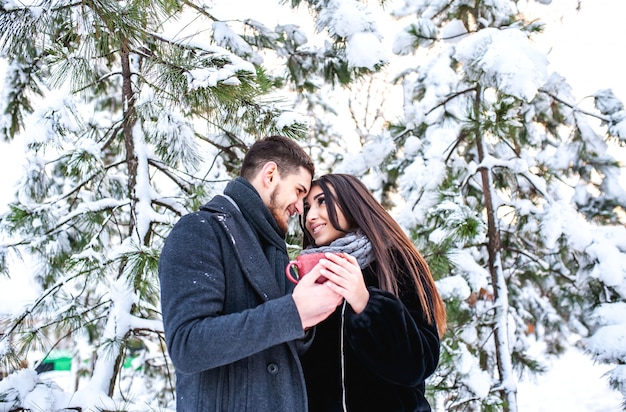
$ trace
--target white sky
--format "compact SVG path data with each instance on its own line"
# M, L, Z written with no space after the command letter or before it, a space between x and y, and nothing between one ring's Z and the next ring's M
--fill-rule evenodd
M600 89L611 88L618 98L626 102L626 83L624 79L623 42L626 37L626 25L623 18L626 13L626 2L622 0L552 0L552 6L540 6L540 10L550 10L553 15L548 17L542 16L542 19L548 22L544 34L546 46L541 47L548 55L552 69L564 75L572 86L576 97L580 99L591 94ZM576 6L580 2L580 12L576 12Z
M626 0L552 0L551 8L556 12L554 20L549 20L545 31L546 43L551 45L548 56L552 69L566 77L573 89L573 93L582 108L592 109L593 99L587 97L601 89L610 88L619 100L626 104L626 83L624 76L623 42L626 37L626 26L624 19L626 12ZM626 148L615 148L617 158L626 166ZM620 180L622 187L626 187L626 174L622 173ZM576 6L580 1L580 12L576 12Z
M620 404L623 398L620 393L609 388L608 380L606 373L612 368L608 365L598 364L593 363L588 356L576 347L570 347L560 358L552 360L549 364L549 371L540 376L531 377L527 376L518 383L518 412L621 412ZM537 344L535 349L540 350L542 345Z

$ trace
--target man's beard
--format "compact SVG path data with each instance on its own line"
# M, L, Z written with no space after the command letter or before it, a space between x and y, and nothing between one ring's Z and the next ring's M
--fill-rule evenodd
M288 222L285 218L285 212L284 208L279 207L276 203L276 199L278 196L278 188L275 188L273 192L271 193L270 198L270 202L268 208L273 216L276 222L284 235L288 232L289 227Z

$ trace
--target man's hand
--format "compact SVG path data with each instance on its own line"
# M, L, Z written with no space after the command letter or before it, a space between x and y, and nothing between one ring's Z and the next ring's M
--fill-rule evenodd
M323 267L318 263L310 272L303 276L294 289L292 295L299 313L304 330L316 325L332 314L343 299L341 295L333 291L328 285L316 283L317 278L321 277L320 270Z

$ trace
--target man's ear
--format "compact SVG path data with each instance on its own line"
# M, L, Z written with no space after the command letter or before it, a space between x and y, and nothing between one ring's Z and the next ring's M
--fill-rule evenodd
M262 183L264 187L270 187L278 176L278 167L276 163L272 161L265 163L262 169Z

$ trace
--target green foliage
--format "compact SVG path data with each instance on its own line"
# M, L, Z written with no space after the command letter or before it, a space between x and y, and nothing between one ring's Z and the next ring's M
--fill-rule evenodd
M432 274L436 280L447 277L453 271L454 265L450 258L450 252L453 246L451 239L446 239L440 243L428 243L419 249L427 261Z
M438 32L437 28L433 25L432 21L425 19L419 19L418 21L410 25L405 31L413 37L413 41L412 46L416 50L420 47L426 47L430 46L437 37Z
M159 293L157 272L160 253L160 250L132 245L133 249L123 253L120 257L123 269L122 274L123 278L129 283L129 287L134 290L140 300L149 303L154 308L158 307L159 299Z
M34 56L29 55L35 50L30 49L19 55L19 58L10 66L5 74L5 83L11 86L7 94L7 102L4 114L9 116L10 120L7 126L4 122L2 128L0 128L0 140L5 141L12 140L15 135L23 129L24 125L24 115L33 111L33 107L28 96L32 95L40 97L42 92L38 84L38 59Z
M201 42L169 38L158 34L184 11L180 2L135 0L123 3L101 0L55 8L50 6L37 15L28 7L15 7L0 14L1 42L1 55L9 61L6 113L10 120L2 132L4 140L28 135L32 127L39 126L27 141L27 174L20 180L18 195L1 222L0 229L13 240L0 246L0 270L10 273L9 255L25 253L38 264L37 278L44 292L18 318L7 320L10 331L0 341L7 349L2 358L12 371L29 352L88 343L94 351L118 359L140 341L144 359L141 380L156 392L154 407L165 407L173 401L173 371L166 354L160 321L157 269L161 246L175 219L201 205L222 188L224 182L236 175L247 146L259 136L276 133L299 139L305 137L307 125L282 121L284 99L268 98L285 85L285 79L241 59L234 51ZM253 35L246 37L255 47L283 47L266 31L250 23ZM128 314L142 320L141 327L108 324L119 321L116 313L128 303L125 299L133 299ZM97 374L92 368L102 364L87 363L77 374L85 381ZM126 377L111 380L111 393L121 390ZM201 7L196 8L201 18L213 18ZM115 377L121 370L108 371Z

